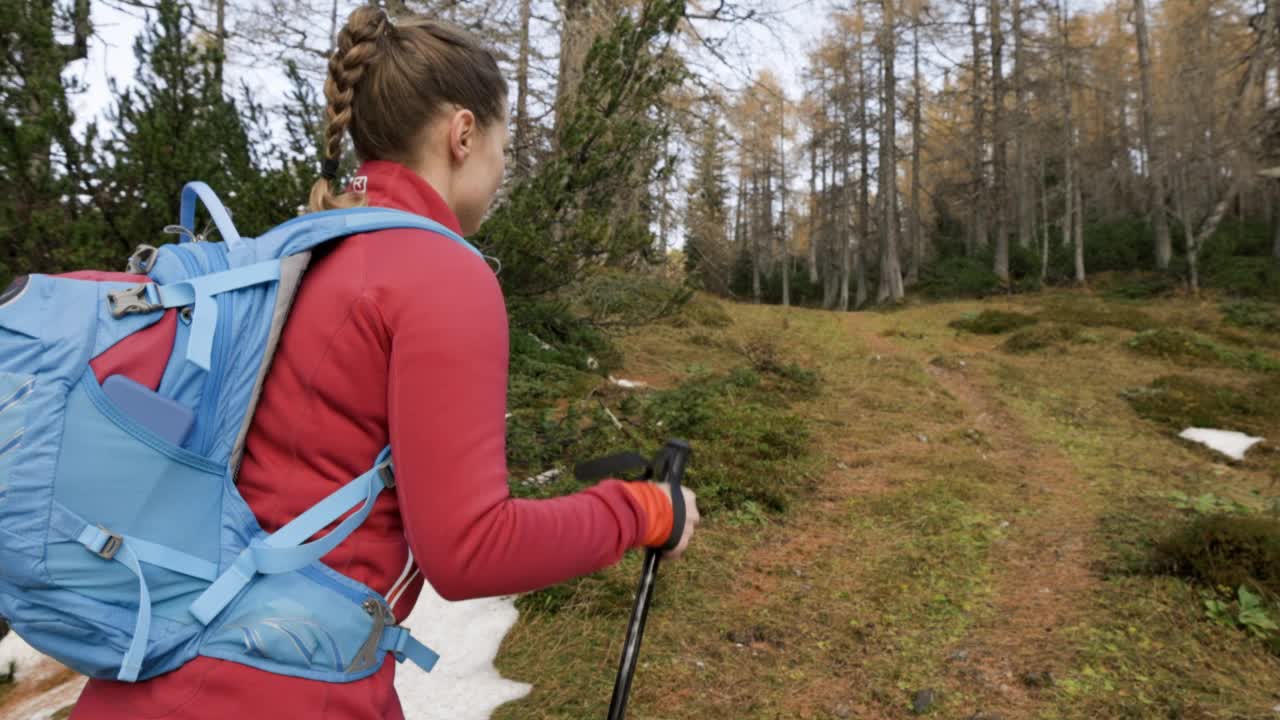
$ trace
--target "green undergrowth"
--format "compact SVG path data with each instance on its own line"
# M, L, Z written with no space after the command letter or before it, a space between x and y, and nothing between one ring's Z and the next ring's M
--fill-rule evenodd
M1280 333L1280 306L1255 300L1242 300L1221 303L1220 308L1226 323L1243 328L1260 330L1271 333Z
M1148 313L1129 303L1107 302L1100 299L1076 293L1052 293L1036 299L1036 303L1041 309L1038 316L1041 320L1092 327L1112 327L1138 331L1152 329L1161 323Z
M1000 334L1031 325L1037 322L1037 318L1020 313L997 310L984 310L976 315L967 315L951 322L949 326L956 329L976 334Z
M1218 343L1198 333L1180 328L1159 328L1141 332L1127 341L1127 347L1136 353L1159 358L1190 367L1216 365L1261 372L1280 372L1280 360L1268 353Z
M1254 381L1243 388L1205 381L1185 375L1159 376L1146 386L1124 390L1122 394L1139 416L1176 432L1188 427L1219 428L1257 434L1280 431L1280 404L1275 399L1280 396L1280 379L1269 377Z
M1058 347L1068 343L1084 343L1097 341L1097 336L1085 330L1082 326L1071 324L1061 324L1054 323L1034 326L1013 334L1001 346L1006 352L1021 354Z
M1280 598L1280 520L1269 514L1248 512L1218 513L1197 514L1171 531L1154 546L1150 568L1152 572L1184 578L1210 588L1225 587L1233 589L1246 584L1272 598Z
M696 459L689 466L684 482L699 494L699 504L705 514L738 509L749 502L773 511L784 511L795 494L806 487L805 464L810 438L809 422L789 409L793 398L813 392L807 373L799 382L789 373L801 371L787 363L779 373L762 373L746 366L721 373L700 368L674 388L625 390L608 386L591 399L572 401L563 409L514 410L508 424L508 453L513 474L513 492L519 496L540 497L560 495L586 486L565 472L549 480L531 480L549 469L566 469L579 462L615 452L633 449L649 455L671 436L688 440L695 449Z

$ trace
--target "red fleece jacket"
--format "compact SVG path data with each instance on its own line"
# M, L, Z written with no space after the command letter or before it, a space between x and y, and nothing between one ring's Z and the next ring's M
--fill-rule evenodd
M654 535L649 524L670 526L669 504L664 503L665 518L652 518L653 499L613 479L574 495L539 501L510 498L505 453L508 327L502 292L488 263L457 243L417 230L390 230L346 238L317 255L298 294L248 435L237 486L266 531L274 531L368 467L382 447L392 445L398 483L394 493L383 493L365 524L322 562L388 596L398 621L409 615L426 578L444 598L455 600L529 591L602 569ZM389 659L375 676L349 684L332 684L273 674L231 662L201 657L169 674L138 684L90 680L71 718L255 719L305 718L317 720L397 719L404 717L393 685L394 663ZM368 205L397 208L430 217L460 233L457 218L422 177L390 161L362 165L355 185L366 184ZM125 343L94 362L100 377L130 360ZM430 646L433 628L423 623L414 633Z

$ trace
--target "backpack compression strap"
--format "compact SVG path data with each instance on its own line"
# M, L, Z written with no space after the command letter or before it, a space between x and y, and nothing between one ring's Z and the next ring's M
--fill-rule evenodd
M209 625L258 574L276 574L298 570L319 560L349 536L369 516L379 493L396 485L389 446L380 453L373 468L354 479L263 540L252 542L233 563L190 607L191 614L202 624ZM397 661L412 660L426 671L430 671L438 658L437 654L410 636L406 629L388 624L379 640L378 649L393 652ZM358 505L358 509L322 538L311 542L306 540Z

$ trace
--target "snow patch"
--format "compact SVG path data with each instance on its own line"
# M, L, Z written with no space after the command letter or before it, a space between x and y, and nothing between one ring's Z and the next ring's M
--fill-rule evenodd
M563 469L554 468L524 480L524 484L539 487L544 486L563 475Z
M1251 436L1235 431L1199 428L1188 428L1179 433L1180 438L1203 444L1223 454L1236 460L1243 460L1248 449L1257 443L1262 442L1264 438Z
M629 389L642 388L647 387L647 384L643 382L617 378L609 374L608 379L612 384Z
M427 583L404 625L414 629L417 637L442 656L432 673L426 673L410 662L397 666L395 682L406 720L487 720L497 706L524 697L533 686L503 678L493 664L503 639L518 617L513 597L487 598L455 602L444 601Z
M31 647L11 630L0 643L0 674L7 673L12 662L15 672L14 682L26 685L48 681L66 670L60 664ZM83 675L70 675L66 681L38 695L22 698L0 708L0 716L9 720L46 720L64 708L75 703L87 680Z
M7 673L11 663L15 666L14 682L38 681L58 671L60 666L32 647L14 632L10 631L0 643L0 674Z

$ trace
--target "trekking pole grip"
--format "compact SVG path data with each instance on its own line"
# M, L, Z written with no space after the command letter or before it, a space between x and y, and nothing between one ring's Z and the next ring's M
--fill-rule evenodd
M660 550L664 552L672 551L678 546L683 535L686 516L686 508L682 490L683 475L692 450L686 441L678 439L669 439L654 464L655 474L660 481L668 484L670 488L673 515L672 532L668 540Z

